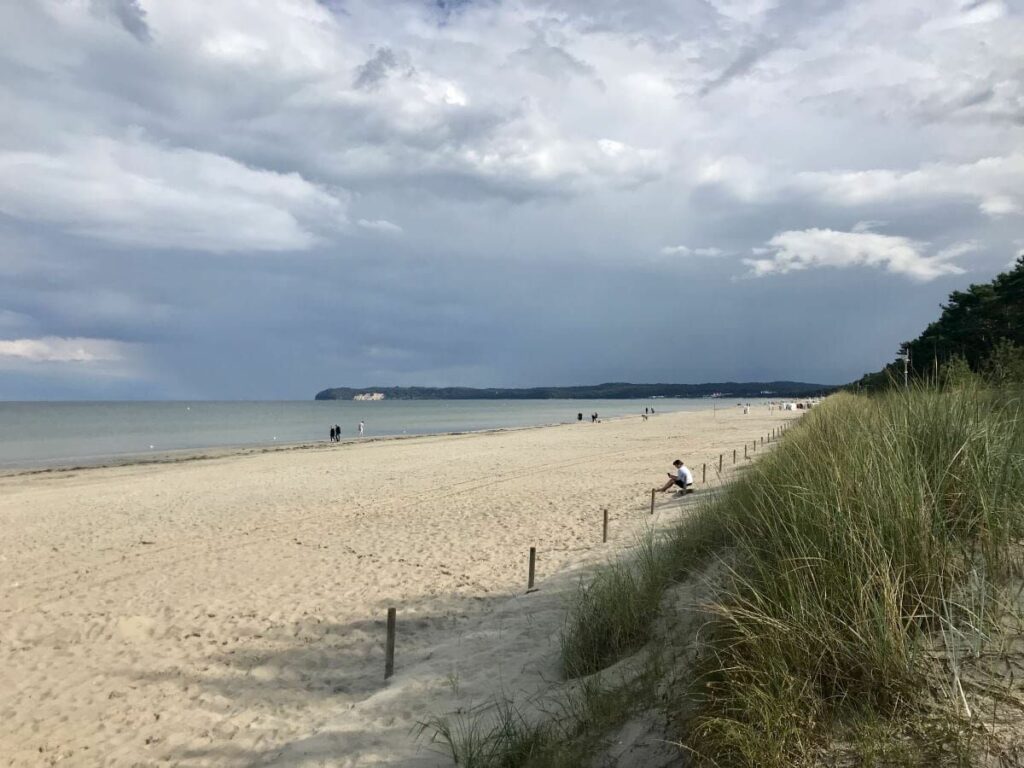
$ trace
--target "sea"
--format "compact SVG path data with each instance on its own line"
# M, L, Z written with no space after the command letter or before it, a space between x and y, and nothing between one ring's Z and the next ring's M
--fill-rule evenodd
M631 400L500 400L322 401L0 402L0 469L10 470L94 465L163 458L178 452L328 442L330 426L339 425L343 441L358 440L358 422L365 422L364 439L383 436L441 434L575 422L580 412L589 424L591 413L598 413L602 419L643 413L645 406L661 413L736 407L738 400L656 398Z

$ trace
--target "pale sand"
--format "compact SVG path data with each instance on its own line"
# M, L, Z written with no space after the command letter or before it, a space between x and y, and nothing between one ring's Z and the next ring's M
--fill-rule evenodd
M717 412L681 413L508 432L384 441L174 463L1 477L0 490L0 761L13 765L445 765L437 747L413 736L416 721L483 702L499 692L533 695L557 676L557 641L567 599L588 567L614 555L649 524L650 487L662 483L674 457L687 459L700 485L701 463L707 461L710 482L721 451L730 470L733 449L743 445L798 414L756 408L746 417L734 405ZM389 604L400 609L396 676L383 683L384 617ZM524 595L529 546L538 547L537 593ZM659 496L657 521L679 512L680 501ZM611 509L610 542L601 544L601 509Z

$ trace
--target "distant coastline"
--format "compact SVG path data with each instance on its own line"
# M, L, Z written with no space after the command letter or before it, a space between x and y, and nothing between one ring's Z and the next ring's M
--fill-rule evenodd
M839 386L789 381L766 382L724 382L693 384L650 384L610 383L582 386L516 388L422 387L387 387L375 386L359 388L339 387L324 389L315 395L315 400L495 400L566 399L610 399L742 397L749 398L796 398L828 395Z

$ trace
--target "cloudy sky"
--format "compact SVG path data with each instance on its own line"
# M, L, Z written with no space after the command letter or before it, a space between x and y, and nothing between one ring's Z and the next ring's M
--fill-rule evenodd
M776 379L842 383L880 366L932 319L948 291L994 277L1024 248L1024 0L387 0L20 0L0 5L0 398L306 398L331 385L509 385Z

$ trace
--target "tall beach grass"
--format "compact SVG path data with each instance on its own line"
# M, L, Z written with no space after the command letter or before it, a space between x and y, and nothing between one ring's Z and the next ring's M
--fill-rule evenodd
M664 591L728 548L728 576L709 609L712 619L702 632L700 656L685 685L663 680L656 701L623 700L618 713L597 686L587 694L603 702L601 723L625 720L636 707L665 706L675 718L681 758L698 765L775 767L817 764L971 765L979 713L972 690L983 670L972 663L1022 625L1011 587L1021 588L1024 527L1024 411L1019 394L968 385L944 390L922 387L870 397L839 394L803 418L776 450L762 456L722 494L661 535L652 535L629 558L607 567L581 589L567 617L560 646L566 678L590 676L647 644L670 644L680 639L653 635ZM498 729L475 745L478 754L497 742L501 758L471 761L475 765L561 765L570 732L589 739L595 730L523 722L509 716L498 720L523 727Z
M925 708L970 717L959 664L997 634L1010 607L1002 588L1016 571L1016 545L1024 531L1024 427L1020 401L1007 394L970 387L946 392L923 388L871 398L838 395L807 417L782 448L763 460L720 501L721 518L738 563L717 605L715 631L689 694L700 701L688 729L689 744L708 764L780 766L807 760L830 739L850 737L860 724L903 722L920 725ZM938 659L955 659L951 672ZM927 721L943 729L942 716Z

